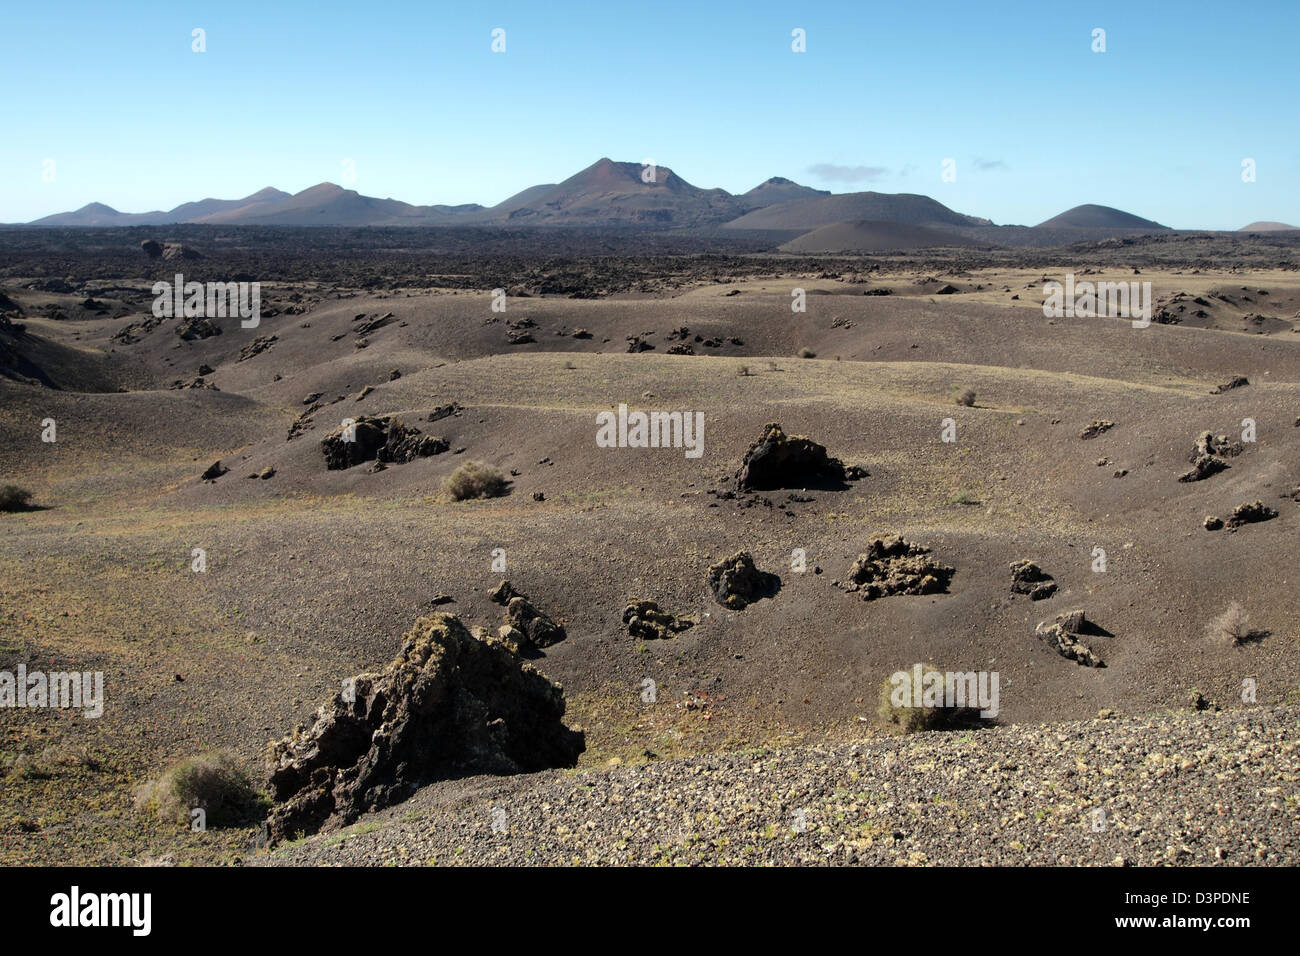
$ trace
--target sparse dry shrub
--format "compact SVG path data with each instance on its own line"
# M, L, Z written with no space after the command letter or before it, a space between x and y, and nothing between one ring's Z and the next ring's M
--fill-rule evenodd
M967 407L971 407L975 406L976 394L971 388L965 388L958 393L956 397L957 404Z
M445 489L449 496L456 501L497 497L505 494L509 481L502 472L485 463L477 461L469 461L459 466L446 480Z
M799 358L806 359L812 359L816 357L816 352L807 347L803 347L798 350L797 355Z
M1213 640L1235 646L1242 644L1249 638L1251 631L1249 619L1239 602L1233 601L1222 613L1210 621L1207 630Z
M891 678L886 678L881 685L877 715L883 725L900 727L904 733L967 728L981 725L978 708L939 706L935 707L897 706L891 697L895 687ZM937 674L941 684L944 676L934 665L922 664L923 681L931 680L930 674ZM906 670L910 677L914 673L914 667Z
M0 485L0 512L15 512L29 510L32 492L13 484Z
M182 760L168 768L160 777L141 786L136 795L135 806L138 811L156 816L161 820L189 826L193 809L204 809L208 826L237 825L254 821L263 808L265 800L255 789L249 776L232 755L224 751L215 751Z

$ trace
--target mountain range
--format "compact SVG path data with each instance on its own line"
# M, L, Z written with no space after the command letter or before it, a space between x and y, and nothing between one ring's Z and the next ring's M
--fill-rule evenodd
M166 212L123 213L101 203L92 203L77 210L48 216L29 224L40 226L129 226L170 224L384 226L409 225L650 225L680 227L717 226L769 205L831 195L776 176L738 196L721 189L703 189L690 184L667 167L648 168L639 163L619 162L604 158L562 182L533 186L489 208L478 204L417 206L397 200L368 197L332 183L322 183L292 195L270 187L238 200L207 199L184 204Z
M862 249L928 245L947 240L950 245L1025 241L1026 236L1124 234L1165 230L1166 226L1111 207L1090 204L1073 208L1032 227L997 227L988 219L960 213L925 195L864 192L833 194L775 176L741 194L694 186L669 169L603 158L562 182L529 187L496 205L414 205L394 199L370 197L332 183L322 183L294 194L268 187L239 200L204 199L164 211L125 214L99 202L39 219L27 225L54 227L96 227L186 224L297 226L550 226L554 225L710 229L769 234L783 241L822 231L802 251L847 251L859 242ZM1280 223L1262 222L1245 227L1242 232L1290 228ZM889 224L910 227L902 230L883 228Z

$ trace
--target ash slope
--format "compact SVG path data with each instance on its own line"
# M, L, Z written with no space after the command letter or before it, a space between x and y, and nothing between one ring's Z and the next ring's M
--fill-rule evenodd
M278 865L450 864L455 865L689 864L1032 865L1295 865L1300 859L1300 803L1295 796L1298 707L1276 707L1245 711L1099 720L968 733L930 733L866 743L699 757L665 763L574 774L546 773L507 779L481 777L424 790L406 804L328 838L313 838L276 852L268 862ZM505 810L505 831L493 832L494 810Z

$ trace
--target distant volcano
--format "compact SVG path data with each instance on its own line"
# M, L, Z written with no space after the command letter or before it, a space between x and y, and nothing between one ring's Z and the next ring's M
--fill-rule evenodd
M1111 207L1093 204L1083 204L1075 207L1039 224L1034 228L1047 229L1066 229L1073 228L1096 229L1143 230L1165 230L1169 227Z

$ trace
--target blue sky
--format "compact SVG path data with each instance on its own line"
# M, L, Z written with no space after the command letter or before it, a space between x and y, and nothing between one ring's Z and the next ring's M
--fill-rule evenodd
M66 2L6 3L0 17L0 221L23 221L97 201L134 213L205 197L236 198L270 185L294 192L322 181L342 182L350 158L359 192L417 203L498 202L527 185L560 180L600 158L655 160L694 184L740 192L775 174L834 191L916 192L1000 223L1036 223L1080 202L1102 202L1179 228L1235 228L1260 218L1300 223L1300 1L1266 0L1252 3L1144 2L738 2L568 3L310 2ZM806 30L807 53L791 52L792 29ZM191 30L205 29L207 52L191 52ZM506 52L491 52L492 29L506 30ZM1092 52L1092 30L1106 29L1106 53ZM1256 161L1256 182L1241 182L1244 158ZM956 161L956 182L940 179L945 158ZM54 182L42 181L45 159L54 159Z

